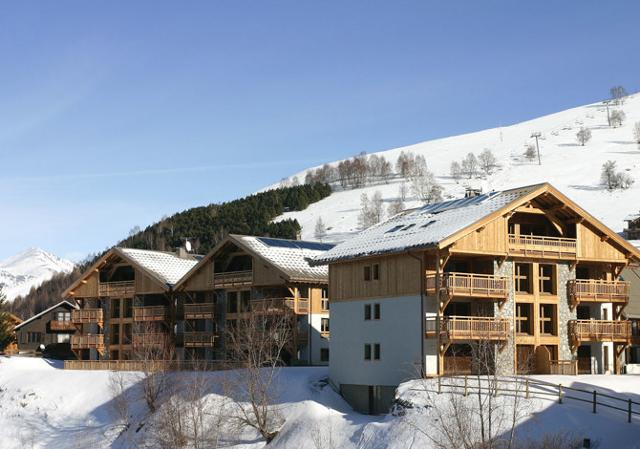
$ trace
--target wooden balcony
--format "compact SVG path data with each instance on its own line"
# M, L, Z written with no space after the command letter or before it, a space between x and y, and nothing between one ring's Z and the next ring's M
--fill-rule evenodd
M156 332L154 333L134 333L132 337L132 341L133 345L138 347L151 346L163 346L167 344L169 335L166 333Z
M627 320L569 320L569 333L574 346L578 346L583 342L607 342L630 343L631 339L631 322Z
M82 324L88 324L95 323L102 326L103 322L103 310L100 308L86 308L84 309L76 310L72 310L71 314L72 322L77 325Z
M70 331L75 332L76 328L75 324L71 321L55 320L51 320L49 323L49 327L51 331Z
M330 332L328 331L322 331L320 332L321 338L329 339L330 337Z
M562 238L541 236L509 234L508 239L508 247L510 255L515 255L530 256L546 258L563 258L576 259L577 240L573 238Z
M168 320L169 315L167 306L144 306L140 307L133 307L133 320L136 321L146 322L159 321L164 321Z
M252 270L247 270L245 271L238 271L230 272L214 273L213 280L213 284L214 288L224 288L244 286L250 286L253 282L253 274Z
M104 335L100 334L87 334L85 335L77 335L71 336L71 349L75 351L85 349L96 349L100 353L104 352Z
M570 302L574 306L582 302L617 303L628 304L630 293L630 283L622 281L587 280L579 279L574 280L569 280L567 284Z
M101 282L99 285L99 296L104 297L133 297L135 292L135 288L134 281L121 281L119 282Z
M215 303L200 303L196 304L184 304L184 319L210 319L214 318L215 312Z
M183 341L184 347L192 348L195 347L213 347L215 343L215 335L211 332L185 332L183 335Z
M309 313L309 302L307 299L293 298L269 298L267 299L256 299L250 301L250 311L256 313L288 313L292 312L296 314L305 315Z
M506 299L509 294L509 285L507 277L493 275L453 272L443 273L441 284L446 291L449 297L466 297L489 298ZM429 273L426 279L426 286L427 294L432 295L436 295L436 275Z
M509 320L505 318L487 317L453 316L443 316L440 321L440 329L437 329L437 317L428 317L426 323L426 329L427 337L434 337L440 335L443 340L448 341L462 341L483 340L504 341L508 339L510 331Z

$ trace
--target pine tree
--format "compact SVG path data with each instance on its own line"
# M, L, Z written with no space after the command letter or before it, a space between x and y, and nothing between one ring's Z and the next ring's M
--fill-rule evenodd
M15 340L14 335L14 326L8 312L6 311L7 305L5 295L0 288L0 350L3 350L10 344Z

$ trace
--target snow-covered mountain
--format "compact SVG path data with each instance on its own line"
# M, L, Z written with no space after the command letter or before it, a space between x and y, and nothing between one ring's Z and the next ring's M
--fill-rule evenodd
M18 296L26 295L32 287L36 287L48 280L55 274L62 272L68 273L72 271L74 266L72 262L60 258L39 248L30 248L5 260L0 262L0 287L6 295L10 302Z
M619 109L627 115L621 127L609 127L606 107L601 103L579 107L509 126L424 142L400 148L372 153L383 156L394 165L402 150L424 155L428 166L444 189L445 198L462 196L466 185L486 191L497 190L542 182L550 182L615 231L623 230L625 216L640 211L640 145L635 141L633 128L640 119L640 93L628 97L622 105L610 106L610 110ZM325 240L340 241L357 231L357 219L360 208L360 195L366 192L370 197L376 191L380 191L386 204L399 197L399 187L404 180L397 177L386 183L381 183L351 190L334 189L333 194L303 211L286 213L277 219L296 218L303 228L302 238L314 240L315 222L321 217L328 230ZM498 159L499 167L492 175L457 182L449 175L452 161L460 161L470 152L478 155L486 148L490 149ZM608 191L600 185L601 166L608 160L616 161L618 171L624 171L635 179L635 184L627 190ZM530 136L535 132L540 132L541 165L524 157L526 145L535 144L535 139ZM593 138L583 146L577 144L576 133L583 127L589 129ZM287 182L292 183L294 177L303 182L308 169L266 188L272 188ZM404 207L414 207L422 204L409 193ZM336 166L339 161L330 164Z

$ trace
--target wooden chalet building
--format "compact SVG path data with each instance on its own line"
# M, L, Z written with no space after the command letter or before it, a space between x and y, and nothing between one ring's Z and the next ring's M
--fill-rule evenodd
M72 313L71 319L79 332L71 338L71 347L80 361L117 360L130 360L139 357L151 348L173 348L175 340L176 308L174 285L198 262L198 258L183 251L174 253L125 248L113 248L105 254L65 291L64 296L78 302L80 308ZM166 357L158 353L156 357Z
M64 345L70 344L76 332L76 328L71 321L71 315L79 308L70 301L62 301L45 310L21 322L15 326L17 348L20 353L36 353L50 345L55 345L59 344ZM67 353L69 348L65 348Z
M548 183L440 202L404 212L363 232L314 259L311 264L328 264L332 315L330 379L357 410L377 413L391 403L397 385L410 377L476 372L482 369L478 364L477 348L490 347L492 370L500 374L527 373L620 373L622 354L632 341L631 323L622 314L629 300L629 283L618 278L627 265L640 261L640 252Z
M624 229L624 235L626 239L631 240L640 240L640 213L635 213L637 214L632 214L626 217L624 220L628 226Z
M127 368L128 362L117 364L110 362L152 358L182 361L227 361L224 338L225 328L248 313L283 313L291 316L296 326L284 360L289 363L324 364L328 362L329 315L327 293L328 276L326 267L310 267L306 259L317 255L333 246L319 243L258 237L230 235L206 256L194 256L182 251L174 253L122 248L112 248L77 280L65 293L65 297L74 299L81 307L70 316L79 333L71 338L71 346L80 361L67 363L67 368Z
M182 319L178 326L184 333L184 356L186 360L204 358L224 359L224 329L252 313L287 314L292 320L291 342L286 346L283 360L289 364L327 364L329 359L329 308L327 292L328 276L326 267L311 267L307 259L321 254L334 246L323 243L252 236L230 235L195 266L176 286L182 297L183 311L179 315ZM187 345L191 338L197 339L199 334L209 327L198 313L203 308L216 311L214 328L219 330L220 343L218 353L210 355L206 350L195 345Z

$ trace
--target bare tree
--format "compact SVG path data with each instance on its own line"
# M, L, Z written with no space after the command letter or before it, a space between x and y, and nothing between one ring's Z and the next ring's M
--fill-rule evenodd
M410 152L406 152L403 150L398 157L396 164L396 170L402 177L406 178L412 169L412 166L414 162L414 155Z
M108 385L111 396L111 411L116 425L121 427L122 431L126 431L130 426L130 405L134 399L129 388L129 383L126 374L120 371L110 371L109 376Z
M442 200L442 192L443 190L439 183L437 182L433 173L427 170L419 176L413 177L411 181L411 185L412 193L425 203L428 204Z
M387 213L389 217L393 216L403 211L405 208L404 202L399 198L397 198L390 203L387 209Z
M637 143L640 144L640 121L634 124L633 133L634 133L634 137Z
M457 161L453 161L450 165L450 174L453 179L454 179L456 183L458 183L462 176L462 169L461 165Z
M526 147L524 155L527 160L532 161L536 158L537 154L535 146L531 144L530 144L526 146Z
M401 201L405 201L406 199L408 189L407 186L406 182L403 181L400 185L398 191L399 197Z
M278 395L277 377L285 354L293 355L295 351L293 335L295 328L295 315L282 311L278 313L270 313L279 307L276 303L272 307L267 304L261 312L252 312L247 319L239 319L235 326L229 326L226 335L226 341L230 359L239 365L240 369L225 372L224 387L230 400L229 418L238 430L249 428L256 430L268 443L276 437L284 421L276 402Z
M478 164L478 160L474 154L470 152L463 160L461 165L462 171L467 177L469 180L477 175Z
M317 240L321 240L326 236L327 232L326 227L322 219L322 217L318 217L318 218L315 225L315 230L314 235Z
M608 190L625 189L629 188L634 182L630 175L624 172L616 170L616 162L609 160L603 164L601 172L601 184L605 186Z
M361 210L358 218L358 222L360 229L366 229L382 221L384 213L382 196L380 192L376 191L370 201L366 193L361 193Z
M610 88L610 93L611 97L614 101L617 104L621 104L624 102L624 98L628 95L624 87L619 85L618 86L614 86Z
M491 175L493 171L497 165L497 160L495 156L491 150L487 148L485 148L478 157L478 161L481 169L486 175Z
M576 137L581 146L584 146L591 138L591 133L590 129L582 127L578 132L577 131Z
M623 110L619 110L615 109L617 110L612 110L610 114L610 120L611 126L616 127L618 127L622 125L624 120L626 119L626 115Z

